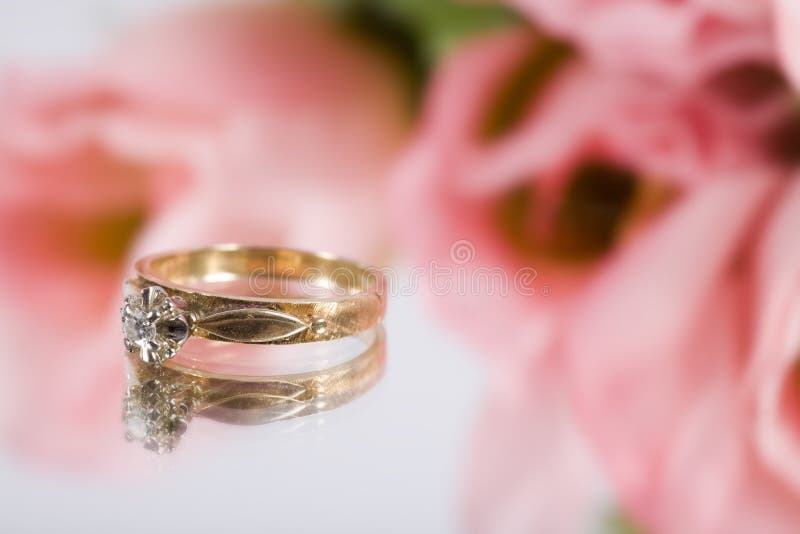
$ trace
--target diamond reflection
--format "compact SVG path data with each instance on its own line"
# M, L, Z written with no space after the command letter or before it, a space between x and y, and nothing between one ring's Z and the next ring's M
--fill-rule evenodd
M126 439L142 443L145 448L161 454L170 452L175 449L193 417L200 416L226 423L247 425L262 424L309 415L335 408L363 394L379 380L385 365L385 333L380 326L372 334L374 339L367 349L348 361L326 369L303 373L266 377L222 375L181 366L173 362L160 366L144 364L136 355L128 355L128 385L123 402L123 418L126 428Z

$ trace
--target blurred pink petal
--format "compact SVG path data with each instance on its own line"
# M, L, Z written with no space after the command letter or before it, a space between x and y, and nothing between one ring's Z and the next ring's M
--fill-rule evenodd
M295 168L308 172L320 170L316 146L331 165L379 172L405 134L408 121L406 114L406 91L404 81L387 57L310 9L279 5L269 8L253 6L236 9L210 8L175 16L130 34L127 40L109 54L105 62L109 77L134 92L141 102L168 115L216 118L220 124L242 136L268 135L267 140L274 144L275 156L281 156ZM356 183L364 177L359 174L351 178Z
M562 378L557 370L542 368L528 375L506 376L494 382L475 433L476 443L473 447L467 473L465 506L466 530L473 533L513 533L548 532L563 534L582 534L590 531L604 512L601 507L605 490L596 461L573 419L561 385Z
M531 357L546 349L553 338L551 314L561 306L561 300L538 295L522 298L509 285L506 291L489 281L480 288L459 288L454 286L456 271L466 280L475 279L474 273L488 267L516 264L517 260L497 237L491 221L494 191L488 194L487 189L496 189L494 182L470 180L472 169L481 164L483 148L478 139L480 124L486 111L486 104L496 86L532 46L537 46L537 38L523 32L509 32L469 45L446 64L436 78L417 138L396 168L393 211L398 236L414 254L414 260L424 267L420 282L446 322L459 327L467 325L473 339L491 352L499 328L513 324L523 316L528 326L509 331L502 350L492 351L498 361L522 356ZM531 270L528 290L541 292L542 284L535 270ZM408 206L415 206L413 218L407 211ZM496 176L495 181L502 182L506 177ZM497 314L486 314L486 310L495 310Z
M68 463L76 467L105 465L119 448L121 427L118 401L123 381L116 311L122 270L121 261L131 241L146 219L162 208L185 182L186 170L177 157L150 160L111 139L105 123L110 116L126 116L135 124L141 117L128 107L124 97L93 77L63 76L18 78L9 84L4 106L10 108L0 123L0 169L3 192L0 213L0 242L9 253L0 266L6 333L9 376L14 378L7 405L25 408L10 411L3 422L3 436L18 452L45 462ZM139 135L148 136L151 129L142 127ZM53 85L62 88L64 93L52 90ZM63 434L71 439L54 439Z
M645 163L654 179L686 182L727 175L733 170L763 166L763 157L754 134L759 130L753 125L772 120L775 107L782 108L784 98L771 98L775 103L764 106L763 114L747 108L746 125L740 124L742 111L729 106L721 92L734 90L732 82L721 82L712 91L701 83L679 90L673 85L618 76L577 57L563 62L530 99L531 103L521 109L517 125L498 139L488 141L480 139L481 126L503 87L540 48L542 55L550 54L547 39L525 30L503 32L467 45L445 63L435 80L429 98L422 133L435 139L447 156L447 164L459 171L450 178L459 187L477 192L510 184L531 169L541 169L550 174L561 173L589 150L602 150L608 156L635 167Z
M695 439L685 433L707 428L692 421L706 410L718 410L713 401L733 405L737 402L734 386L747 346L741 287L735 283L737 256L745 245L749 230L774 187L774 181L741 179L699 186L689 193L649 233L619 255L591 285L571 324L567 350L572 366L573 391L583 423L598 446L624 502L650 525L662 525L676 517L665 511L680 494L669 486L688 484L679 471L673 483L672 462L681 461L680 455L704 454L694 447L709 445L701 439L689 446L681 441ZM677 507L694 532L713 532L721 514L729 513L724 494L736 488L731 471L745 468L737 450L731 458L721 451L710 456L720 462L720 472L706 480L717 485L704 496L693 494L697 502ZM730 397L713 400L714 380L721 380ZM715 504L707 499L722 499ZM700 492L703 485L693 485Z
M780 53L783 64L788 74L794 83L795 87L800 87L800 4L794 0L772 0L774 7L774 22L777 34Z
M630 364L642 359L642 349L653 345L662 347L661 355L671 362L676 344L683 344L686 333L692 329L716 284L732 267L735 256L742 248L750 226L777 183L769 177L760 180L746 179L723 181L697 186L681 198L672 210L625 250L617 254L587 290L572 325L576 334L571 340L571 348L581 354L601 350L605 353L580 363L591 366L592 361L602 361L605 369L618 360L622 368L634 373ZM658 358L649 355L642 363L649 367ZM587 375L598 377L597 369L587 370ZM628 330L634 322L638 327L633 331Z
M800 182L796 177L787 187L775 212L770 216L764 238L760 245L757 268L756 333L754 357L750 363L750 378L757 395L757 436L761 454L775 475L789 482L800 493L800 386L798 357L800 353L800 249L796 245L797 230L800 226Z
M387 245L383 216L385 204L383 177L391 157L404 138L408 122L404 82L384 58L307 10L283 7L271 10L207 11L163 23L138 34L108 58L112 77L137 90L138 97L151 106L177 114L197 112L217 116L220 128L214 148L200 165L204 186L198 188L145 235L136 252L226 241L233 241L327 250L367 261L385 260Z
M797 496L788 492L775 477L790 477L796 472L796 411L779 413L780 406L768 406L766 416L781 426L761 434L762 439L786 438L790 432L792 449L784 449L773 474L757 459L741 374L748 355L747 279L743 274L740 258L763 211L779 188L774 180L739 180L695 188L648 236L632 246L596 280L576 315L568 348L574 366L573 385L583 423L598 446L626 506L643 524L660 532L750 532L769 527L770 532L794 532L798 519ZM788 296L787 276L776 276L775 267L786 273L786 233L773 244L783 263L773 262L765 280L782 285L770 294ZM796 218L796 201L778 211L780 229L797 228L787 217ZM794 373L794 365L778 374L782 383ZM797 396L781 399L785 406Z
M276 128L243 136L228 131L218 138L213 157L207 157L198 173L204 177L201 184L174 204L173 208L160 217L143 233L134 253L138 255L168 248L182 248L228 242L235 242L329 251L365 262L383 263L389 252L384 216L386 208L385 188L380 169L357 162L343 164L332 161L338 156L327 157L325 139L318 139L319 150L308 156L282 151L279 142L270 140L282 131ZM290 141L300 145L307 136L299 134ZM334 144L335 132L328 132Z
M690 83L707 73L727 64L743 60L763 61L775 56L770 31L768 3L762 0L690 0L682 2L665 2L661 0L511 0L511 3L530 15L532 19L549 31L578 43L585 52L601 64L609 68Z

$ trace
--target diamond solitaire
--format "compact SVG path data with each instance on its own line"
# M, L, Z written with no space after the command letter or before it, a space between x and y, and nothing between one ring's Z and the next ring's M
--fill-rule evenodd
M137 352L142 362L159 364L173 357L189 337L191 329L187 318L183 311L179 309L162 288L157 286L144 287L138 294L126 296L121 312L125 348L130 352Z

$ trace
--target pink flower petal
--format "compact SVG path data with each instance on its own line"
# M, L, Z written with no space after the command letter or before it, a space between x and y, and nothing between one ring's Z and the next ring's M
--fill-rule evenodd
M796 87L800 87L800 4L794 0L771 0L774 7L774 23L777 30L778 44L783 63L787 72L793 81Z
M603 487L596 462L574 421L557 372L540 367L529 376L521 373L497 381L492 389L475 433L476 442L471 453L467 475L465 506L466 530L473 533L514 533L547 532L563 534L579 534L588 532L602 514Z
M744 351L741 316L728 317L715 301L727 301L726 291L741 291L725 283L732 275L736 254L741 250L750 225L772 189L772 181L743 179L705 184L687 192L675 207L609 263L587 293L572 322L566 345L572 368L574 394L584 422L599 446L625 501L645 509L661 475L661 470L691 405L703 391L705 380L722 372L730 377Z
M771 57L772 46L767 2L742 0L665 2L660 0L511 0L514 4L546 29L578 43L586 54L607 68L620 72L642 74L681 83L692 83L707 73L736 61Z
M754 354L750 366L750 381L757 397L757 436L763 458L777 476L792 484L795 490L800 490L800 360L800 250L797 246L797 230L800 226L800 181L796 176L783 192L775 212L771 214L759 249L757 270L756 333Z

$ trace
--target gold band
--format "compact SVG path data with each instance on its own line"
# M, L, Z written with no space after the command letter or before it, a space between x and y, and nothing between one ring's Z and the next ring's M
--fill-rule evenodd
M146 447L163 453L172 450L194 416L202 416L227 423L240 424L260 424L309 415L338 407L363 394L379 380L385 365L385 336L382 327L377 327L372 344L359 355L341 364L324 370L279 376L263 377L241 377L209 373L177 365L173 361L161 366L147 365L134 356L128 355L128 386L123 403L123 418L126 424L128 439L143 442Z
M317 254L288 249L226 245L189 251L168 253L145 257L135 264L137 278L127 281L127 286L139 294L128 298L122 312L126 344L129 350L140 350L143 360L158 363L173 356L188 335L229 342L265 344L301 343L336 339L356 334L380 324L385 311L382 277L378 271L326 254Z

